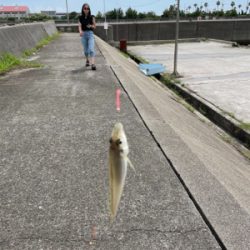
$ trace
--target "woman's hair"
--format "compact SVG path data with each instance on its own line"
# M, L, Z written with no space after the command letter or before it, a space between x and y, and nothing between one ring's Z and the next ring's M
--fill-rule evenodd
M89 8L88 17L91 17L91 12L89 4L85 3L84 3L82 7L82 12L81 10L82 16L85 16L84 9L84 7L88 6L87 7Z

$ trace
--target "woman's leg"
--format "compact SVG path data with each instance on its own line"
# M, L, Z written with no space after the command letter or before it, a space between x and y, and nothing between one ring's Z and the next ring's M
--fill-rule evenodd
M95 64L95 45L94 36L93 32L90 32L89 40L88 42L89 50L90 64L93 65ZM93 67L92 68L93 70Z
M88 43L88 38L85 33L84 31L84 33L81 40L82 42L83 47L85 56L86 58L86 62L87 60L86 64L87 66L87 62L89 61L89 50L88 46L89 48Z

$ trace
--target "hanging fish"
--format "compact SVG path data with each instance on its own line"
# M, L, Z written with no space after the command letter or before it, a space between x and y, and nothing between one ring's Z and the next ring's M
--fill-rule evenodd
M128 158L129 149L126 136L124 130L122 123L116 123L113 129L110 141L109 156L109 171L110 193L110 207L111 219L113 220L116 216L119 204L122 194L125 182L127 171L127 167L128 163L134 170L133 166Z

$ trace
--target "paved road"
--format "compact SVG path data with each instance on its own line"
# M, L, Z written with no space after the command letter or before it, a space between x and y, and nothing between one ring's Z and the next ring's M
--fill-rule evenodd
M228 43L220 43L212 41L205 41L207 42L195 43L183 43L179 44L178 67L178 71L183 77L181 80L186 86L198 95L206 100L210 103L240 120L246 123L250 123L250 86L249 82L250 72L249 68L250 60L250 47L243 47L237 48ZM164 44L160 45L132 46L128 49L153 63L162 63L166 65L169 72L173 72L173 66L174 44Z
M121 87L102 55L97 50L97 72L85 68L78 34L63 34L60 38L39 52L40 61L44 64L44 68L12 73L0 78L0 201L0 249L85 249L90 248L105 249L221 249L197 210L161 151L142 121L127 95L122 90L120 114L116 112L114 102L116 89ZM116 120L124 123L131 149L130 157L136 169L136 173L129 171L125 189L116 221L111 225L109 221L107 200L108 196L108 175L107 156L110 133ZM91 247L86 241L90 239L90 234L94 224L96 228L96 240Z

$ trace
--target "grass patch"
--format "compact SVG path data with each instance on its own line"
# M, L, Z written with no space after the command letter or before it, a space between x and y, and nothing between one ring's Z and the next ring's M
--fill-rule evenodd
M143 58L138 56L139 57L137 57L140 62L141 60L141 63L145 64L149 64L149 60L148 62L147 60Z
M10 70L17 67L21 64L21 60L13 55L9 53L6 53L0 56L0 72L1 74L5 73Z
M223 134L219 133L219 135L226 143L230 144L240 153L246 158L249 160L250 160L250 151L246 148L240 144L233 138L226 134Z
M165 73L161 75L160 81L164 83L166 85L171 87L171 85L175 84L179 84L180 82L180 80L179 80L171 74L167 73Z
M179 84L180 82L180 80L176 79L176 77L171 74L167 73L165 73L160 76L160 81L168 87L175 93L177 97L176 101L183 105L187 110L193 113L195 112L195 108L192 106L187 102L185 100L174 87L175 84Z
M249 161L250 159L250 151L248 150L242 150L241 152Z
M196 112L195 111L195 109L180 96L178 95L177 94L175 98L171 98L182 105L189 111L192 113Z
M46 45L50 44L49 43L57 38L58 38L59 34L59 32L56 33L51 36L49 36L43 39L37 44L35 48L38 50L40 49Z
M239 126L241 129L245 130L250 131L250 123L246 123L236 118L234 114L230 112L226 111L223 111L223 113L229 116L234 119L240 123Z
M220 135L220 137L226 142L232 144L232 140L228 135L224 134Z
M59 37L60 33L58 32L56 33L51 36L49 36L43 39L37 44L35 48L25 50L22 55L23 55L24 59L26 57L29 57L36 53L39 50L46 45L47 45L52 41Z
M0 56L0 75L4 74L10 71L11 70L18 68L35 68L43 66L39 63L35 62L29 62L24 59L28 57L29 57L35 53L40 49L54 40L59 36L59 32L58 32L53 35L47 37L43 39L37 44L35 48L30 49L26 50L22 53L22 58L20 58L10 53L5 53L1 55Z
M223 113L231 117L232 118L237 120L234 114L234 113L226 111L223 111Z
M181 102L186 109L193 113L195 112L195 110L191 105L186 102L182 101L184 102Z
M242 129L250 131L250 123L246 123L242 122L240 125L240 129L241 127Z
M28 49L23 52L23 57L29 57L38 51L36 50L38 49L33 48L32 49Z
M18 68L32 68L41 67L41 64L34 62L29 62L17 57L10 53L6 53L0 56L0 74L2 74L6 73L11 70Z
M206 110L204 110L202 106L199 106L199 111L202 115L206 116L206 112L207 114Z
M128 52L129 57L130 57L139 64L140 63L147 64L150 62L145 59L130 52Z
M124 57L129 58L131 57L126 53L122 51L119 51L121 55L122 54Z

